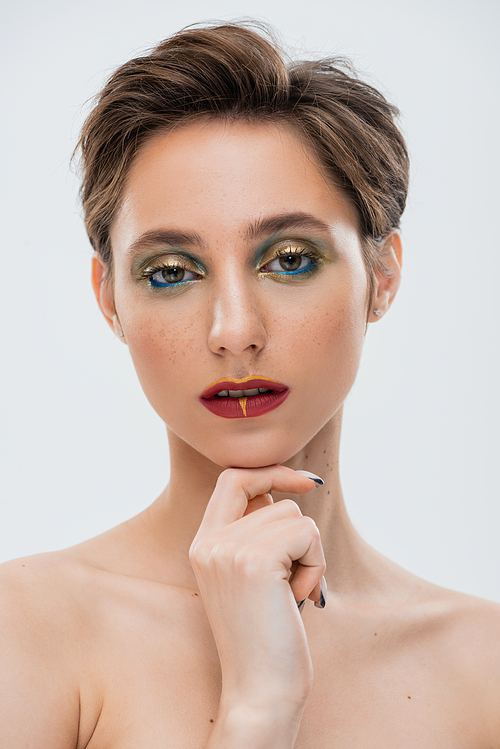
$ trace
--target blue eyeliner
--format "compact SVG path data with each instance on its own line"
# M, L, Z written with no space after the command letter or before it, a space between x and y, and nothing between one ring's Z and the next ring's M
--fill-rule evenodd
M158 258L158 263L148 258L148 262L143 264L145 266L141 272L141 277L147 281L150 288L157 289L169 289L181 286L199 279L191 279L183 280L172 283L159 283L154 280L153 276L162 271L174 268L182 269L190 273L196 273L201 274L205 273L205 269L196 257L184 250L176 250L172 249L161 254ZM174 256L178 261L173 265L161 260L166 256ZM193 270L187 268L181 263L184 259L190 262L197 270Z
M307 255L301 255L301 257L306 257L313 262L311 264L295 271L270 271L267 273L277 275L288 276L301 274L305 272L309 272L315 269L317 265L315 259ZM299 254L298 252L294 254ZM278 258L273 258L274 260Z
M187 283L189 283L197 279L190 279L186 281L180 281L173 283L169 283L167 282L163 284L156 282L151 276L148 280L151 287L161 289L176 287L179 287Z
M312 243L306 240L276 236L266 240L256 251L254 257L254 267L261 275L281 280L302 275L309 275L320 269L324 260L321 250L315 250L313 245L319 242ZM201 279L195 278L162 283L155 280L154 275L175 268L182 269L186 272L205 276L206 270L199 260L188 251L172 249L158 255L158 262L149 260L143 266L141 277L146 280L150 288L157 290L171 290ZM287 256L305 258L309 261L309 264L296 270L263 270L266 266ZM176 258L176 262L171 264L165 259L170 256ZM190 264L197 270L188 269L183 262ZM273 254L264 262L271 250Z

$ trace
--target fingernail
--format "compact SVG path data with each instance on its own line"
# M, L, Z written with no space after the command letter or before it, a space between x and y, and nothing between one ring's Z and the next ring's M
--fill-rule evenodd
M297 604L299 612L303 608L307 599L303 599L300 603Z
M296 470L295 472L308 478L309 478L315 482L319 486L325 485L324 484L324 480L315 474L311 472L303 470Z
M314 606L318 608L323 609L326 605L326 601L327 587L326 580L323 575L320 582L320 602L314 602Z

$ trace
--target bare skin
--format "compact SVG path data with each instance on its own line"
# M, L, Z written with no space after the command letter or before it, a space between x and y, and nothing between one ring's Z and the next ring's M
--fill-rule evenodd
M373 304L366 311L367 287L352 206L325 179L318 164L291 132L276 126L194 124L149 142L131 171L124 207L113 228L114 285L103 282L103 265L94 261L94 285L103 314L118 333L122 329L146 394L167 425L171 457L171 483L147 511L102 535L65 551L10 562L2 567L0 745L9 749L115 749L204 747L395 748L500 747L500 606L437 587L406 572L365 544L349 521L341 491L338 460L343 401L355 378L367 320L374 322L373 307L386 313L398 288L401 250L398 234L391 235L386 246L393 275L377 277ZM180 248L201 257L208 271L180 290L154 292L131 271L129 248L144 232L163 228L197 232L202 246ZM268 236L245 240L247 224L263 217L308 212L329 227L328 233L304 225L285 228L280 236L326 247L321 272L302 281L271 277L267 258L257 274L247 259ZM283 380L292 390L285 404L255 419L223 419L208 412L197 400L202 390L219 377L258 374ZM328 583L327 608L314 608L323 572ZM325 480L322 488L290 469L311 471ZM311 596L300 615L295 602Z

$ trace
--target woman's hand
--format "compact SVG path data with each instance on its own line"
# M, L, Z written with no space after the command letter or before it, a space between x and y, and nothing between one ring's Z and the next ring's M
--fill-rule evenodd
M312 684L312 666L306 636L297 603L308 597L320 600L320 580L325 571L325 559L317 526L311 518L303 516L297 504L289 498L273 504L271 490L301 494L315 488L314 480L281 465L257 469L228 469L221 474L208 505L202 522L190 548L190 559L219 652L223 681L221 705L248 709L262 715L291 715L303 708Z

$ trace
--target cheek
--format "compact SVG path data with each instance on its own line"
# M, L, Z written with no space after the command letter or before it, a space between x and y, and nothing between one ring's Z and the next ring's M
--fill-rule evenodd
M188 364L194 359L199 359L201 351L199 329L194 318L184 315L166 316L161 304L145 311L136 308L130 315L121 316L124 327L131 356L138 376L148 398L154 407L160 405L156 401L165 397L165 387L173 395L181 383L186 381L192 371ZM179 373L182 369L182 378L179 378Z
M307 347L312 353L322 357L330 355L341 364L344 358L339 356L341 348L349 358L349 352L356 356L364 341L366 315L365 310L366 290L367 286L365 276L358 273L347 277L328 287L322 288L313 307L307 310L303 310L301 315L302 323L302 339L308 342Z
M366 284L365 277L355 280L348 279L345 283L336 285L334 293L322 294L321 304L311 310L304 328L302 354L303 363L307 383L316 382L318 392L323 392L323 397L319 399L324 406L332 398L332 403L327 407L335 410L342 403L351 388L357 374L365 336L365 312Z

